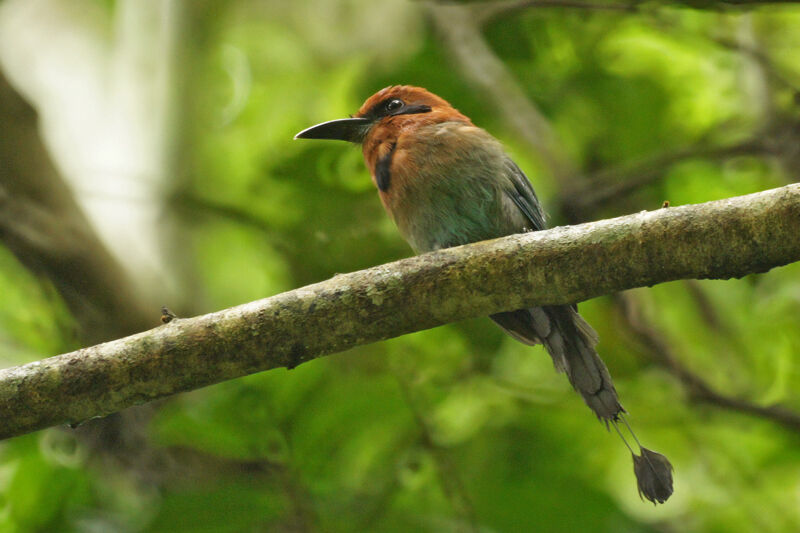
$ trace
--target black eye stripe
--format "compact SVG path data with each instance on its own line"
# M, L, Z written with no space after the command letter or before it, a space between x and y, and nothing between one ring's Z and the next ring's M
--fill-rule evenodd
M407 105L391 113L394 116L406 114L415 114L431 112L431 107L427 105L421 104L419 105Z
M388 98L376 104L366 113L363 116L374 119L379 119L385 117L406 114L426 113L431 111L430 106L422 104L407 104L402 100L398 98Z

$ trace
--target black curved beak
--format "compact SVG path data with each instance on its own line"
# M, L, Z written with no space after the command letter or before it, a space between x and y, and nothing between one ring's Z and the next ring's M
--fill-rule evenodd
M366 118L348 118L328 121L308 128L295 135L294 139L323 139L342 140L355 143L360 143L368 131L373 121Z

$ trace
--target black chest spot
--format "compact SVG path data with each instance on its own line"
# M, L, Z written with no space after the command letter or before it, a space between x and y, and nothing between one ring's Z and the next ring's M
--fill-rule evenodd
M381 157L377 162L375 170L375 177L377 186L380 191L385 192L389 190L391 178L390 168L393 154L397 143L392 143L391 147L388 153Z

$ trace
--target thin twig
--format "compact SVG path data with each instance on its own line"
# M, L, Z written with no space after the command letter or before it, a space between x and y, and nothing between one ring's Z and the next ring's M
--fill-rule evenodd
M731 335L731 329L723 320L719 314L713 302L697 280L685 280L683 283L696 305L703 320L711 329L720 334L727 335Z
M800 93L800 88L789 80L781 71L781 70L769 56L762 50L754 46L730 39L722 37L713 37L712 40L724 48L744 54L749 56L760 64L771 78L780 85L796 93Z
M575 0L508 0L502 1L484 2L469 4L475 16L476 23L481 26L500 16L507 16L524 9L539 8L560 8L599 11L606 11L625 12L629 13L638 11L638 6L632 3L612 3L590 2Z
M565 189L561 197L562 208L568 213L573 214L579 212L584 220L600 207L610 200L622 197L662 178L672 166L693 159L722 159L750 155L760 155L771 153L763 137L757 137L727 146L695 146L640 160L620 168L606 169L591 175L585 184L575 189Z
M422 446L430 453L436 465L442 489L459 519L467 526L466 530L472 533L476 533L480 530L475 509L452 460L441 446L437 445L433 437L430 426L421 408L419 408L411 390L411 386L399 370L394 374L405 403L411 413L420 432Z
M647 322L634 296L622 293L614 296L615 307L625 321L636 338L648 352L653 360L680 380L686 389L691 399L733 411L752 415L772 421L794 431L800 431L800 414L782 406L760 406L749 401L720 393L713 388L709 382L683 364L663 335L653 326Z
M494 53L483 38L473 12L466 5L443 5L428 3L429 11L443 43L455 60L465 78L488 97L488 101L514 130L533 150L541 159L554 177L561 181L570 180L576 172L571 162L563 151L562 146L549 122L530 100L507 67Z

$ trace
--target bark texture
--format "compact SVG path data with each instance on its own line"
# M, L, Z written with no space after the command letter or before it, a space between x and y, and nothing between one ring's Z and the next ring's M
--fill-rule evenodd
M443 250L348 274L251 303L189 319L180 319L138 334L25 365L0 371L0 439L59 424L73 424L162 397L272 368L289 367L345 349L466 318L533 306L571 303L622 290L680 279L726 279L759 272L800 260L800 183L768 191L709 203L660 209L613 219L519 235Z

